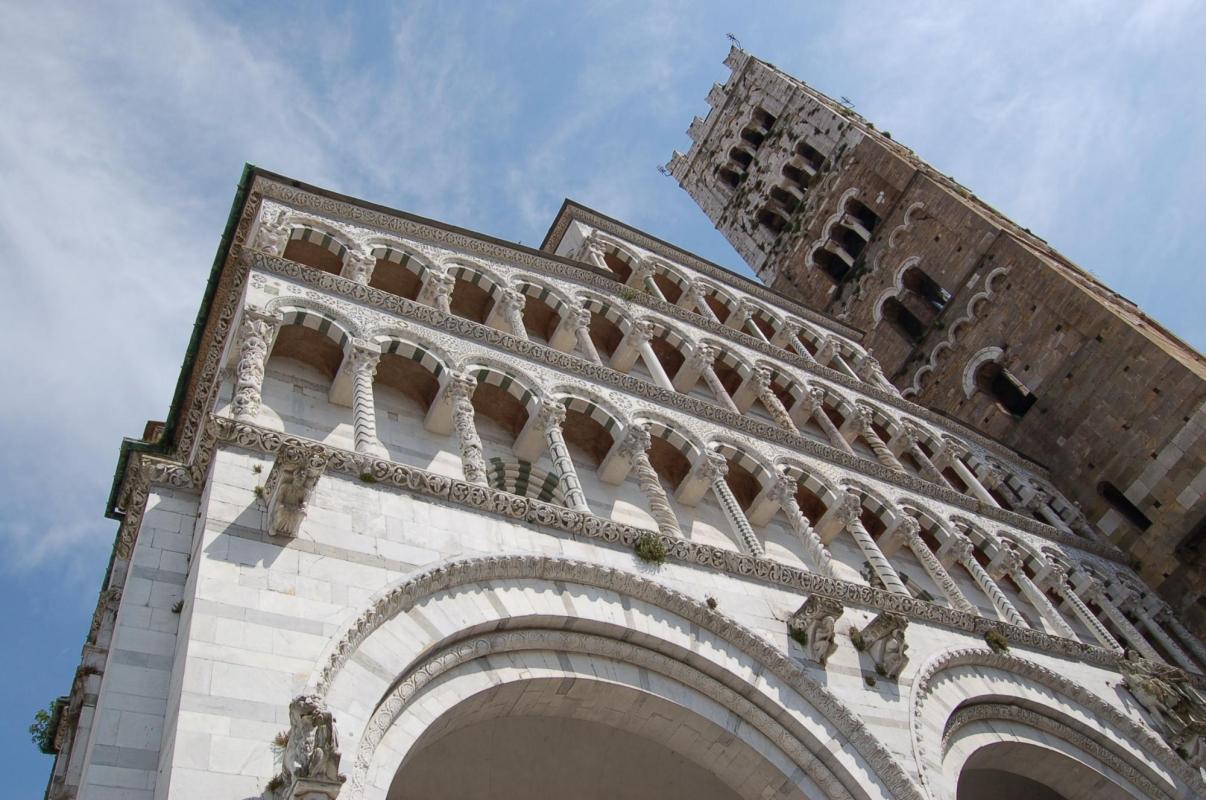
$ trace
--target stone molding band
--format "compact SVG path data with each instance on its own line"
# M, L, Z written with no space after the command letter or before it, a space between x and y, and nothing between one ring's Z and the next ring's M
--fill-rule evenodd
M893 470L876 461L849 454L808 437L768 424L746 415L739 415L704 400L660 387L642 379L527 339L520 339L502 331L326 272L260 252L246 251L247 266L362 303L371 305L458 337L511 352L516 355L614 387L643 398L796 450L844 468L859 471L901 488L953 505L1055 542L1123 564L1126 557L1112 545L1085 539L1022 515L988 504L915 476Z
M843 603L897 614L928 623L982 635L995 628L1012 644L1115 669L1121 657L1102 648L927 602L919 599L837 579L771 560L670 536L555 505L433 473L414 467L324 445L314 445L327 451L327 471L355 478L371 474L376 485L386 485L512 519L629 548L642 536L659 536L670 559L689 565L701 566L807 594L819 594ZM206 429L215 441L274 456L281 449L305 441L282 433L214 415Z

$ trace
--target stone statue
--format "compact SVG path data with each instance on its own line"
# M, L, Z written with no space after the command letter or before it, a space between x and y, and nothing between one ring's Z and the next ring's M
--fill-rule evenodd
M870 655L876 664L877 671L885 677L893 680L897 679L907 662L907 654L908 646L905 640L908 619L902 615L885 611L874 618L859 633L864 651Z
M269 532L272 536L292 537L296 536L307 510L309 500L326 467L328 456L321 447L291 446L281 450L269 474L264 491L268 502Z
M824 667L829 656L836 651L835 632L836 623L845 608L839 601L813 594L805 602L788 620L788 629L793 639L800 643L806 654L820 665Z
M290 730L283 754L284 798L327 796L335 799L346 777L339 773L340 754L332 715L325 708L319 696L300 695L289 704Z
M1136 651L1129 651L1120 665L1126 687L1152 717L1169 745L1197 768L1206 767L1206 704L1198 693L1190 686L1187 676L1178 668L1141 658Z

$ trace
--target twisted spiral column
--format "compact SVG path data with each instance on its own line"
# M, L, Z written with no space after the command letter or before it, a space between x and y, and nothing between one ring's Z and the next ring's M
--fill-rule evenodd
M1154 618L1157 621L1162 621L1168 625L1176 636L1192 653L1201 665L1206 666L1206 649L1201 640L1184 626L1177 617L1170 606L1165 604L1159 610Z
M1118 654L1123 654L1123 648L1077 594L1068 581L1066 572L1061 565L1053 564L1049 569L1051 585L1057 594L1071 605L1076 616L1106 648Z
M770 372L764 368L758 368L752 378L755 382L758 398L767 409L775 422L781 427L795 434L800 433L786 408L773 390L772 385L773 380Z
M836 577L832 564L832 555L801 510L796 495L798 482L786 474L776 477L776 482L771 488L768 496L782 508L793 530L801 541L810 560L816 567L817 572L831 578Z
M719 453L707 453L698 468L700 476L709 483L719 503L721 509L748 554L760 558L765 556L765 552L735 496L725 480L729 465Z
M458 440L464 476L467 482L483 485L487 485L486 467L481 440L475 427L472 397L477 385L476 378L466 373L460 372L451 374L448 391L452 405L452 417Z
M551 461L558 475L559 485L568 507L584 513L591 513L581 486L580 480L565 442L562 428L566 414L566 406L551 400L547 400L541 404L538 414L537 424L542 428Z
M853 449L838 430L823 408L826 391L819 387L813 387L808 390L808 397L804 402L803 407L808 416L816 422L822 429L832 446L850 455L854 455Z
M375 422L375 406L373 392L373 381L381 355L378 350L354 343L350 353L352 374L354 447L357 452L388 459L388 453L378 438Z
M956 582L921 536L919 523L911 517L906 517L900 524L897 535L903 536L904 542L922 565L927 574L941 590L953 608L967 613L979 615L976 609L959 588Z
M1173 639L1160 624L1144 607L1142 603L1137 600L1132 604L1132 611L1140 622L1164 648L1181 667L1189 671L1201 674L1202 669Z
M1010 624L1025 628L1030 626L1004 594L1000 587L974 557L975 544L966 536L956 532L953 536L955 543L951 550L956 559L971 575L978 586L989 598L997 612Z
M649 505L649 509L658 526L659 532L669 536L682 537L682 533L668 497L654 468L647 455L653 439L647 426L629 426L619 446L619 453L627 459L636 473L639 486Z
M873 538L863 525L860 519L863 498L854 490L848 490L840 501L841 505L837 509L837 517L851 536L873 570L888 591L906 596L911 596L901 579Z
M905 472L904 467L891 451L873 427L874 412L866 406L859 406L855 413L855 422L861 435L871 448L877 459L884 466L897 472Z

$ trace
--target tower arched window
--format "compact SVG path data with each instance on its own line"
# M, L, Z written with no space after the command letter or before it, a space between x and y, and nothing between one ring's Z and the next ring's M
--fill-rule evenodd
M895 297L890 297L883 303L882 314L884 319L911 344L919 342L924 337L925 326L918 317Z
M942 312L951 299L951 295L922 269L914 265L906 270L902 276L902 284L905 289L913 293L923 300L933 316L936 316Z
M830 250L823 248L815 253L813 257L819 268L836 283L841 282L850 270L850 265L841 257Z
M1035 403L1036 398L1022 382L996 361L987 361L978 368L975 374L975 381L977 388L995 400L1001 408L1018 418L1023 417Z

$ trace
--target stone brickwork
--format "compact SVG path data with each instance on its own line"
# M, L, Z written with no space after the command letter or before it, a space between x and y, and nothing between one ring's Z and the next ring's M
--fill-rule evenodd
M726 61L733 75L709 94L710 113L690 124L692 147L669 163L675 177L768 286L867 332L862 342L905 396L946 413L1046 465L1062 493L1077 507L1065 510L1065 522L1078 524L1082 515L1136 559L1142 574L1200 630L1206 627L1206 582L1201 565L1206 506L1206 364L1201 355L1034 235L1013 223L848 108L754 57L734 49Z
M252 170L244 181L180 401L150 439L124 451L112 512L120 521L113 562L55 740L58 751L49 798L322 800L553 796L661 798L954 798L962 776L1046 768L1037 778L1077 800L1105 787L1145 797L1188 798L1206 793L1199 728L1206 650L1091 526L1063 525L1064 500L1041 465L901 396L847 325L580 206L566 205L540 251L508 244Z

